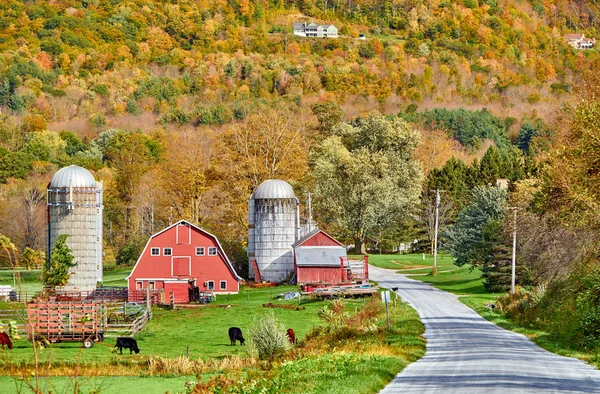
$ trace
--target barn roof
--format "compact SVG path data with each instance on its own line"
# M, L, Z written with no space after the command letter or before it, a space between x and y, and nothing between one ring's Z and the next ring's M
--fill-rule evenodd
M130 274L124 279L129 279L137 267L150 243L151 243L152 239L174 227L181 224L184 224L196 229L214 239L217 243L220 255L223 257L228 267L237 279L238 281L243 280L236 272L232 264L225 253L217 237L201 228L191 223L184 220L180 220L172 225L158 232L151 236L139 257L137 261Z
M322 230L315 228L315 229L311 231L304 236L297 240L292 246L294 248L301 246L310 239L320 233L322 234L334 242L335 244L345 248L344 245L328 234Z

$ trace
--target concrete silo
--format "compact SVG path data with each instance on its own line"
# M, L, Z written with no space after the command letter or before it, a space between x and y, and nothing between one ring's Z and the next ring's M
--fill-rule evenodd
M49 185L47 193L48 217L48 257L58 236L64 234L69 235L66 242L72 252L77 266L70 269L71 275L67 284L63 289L69 291L90 291L95 289L97 282L102 282L102 184L96 181L91 173L87 169L73 165L63 168L55 173Z
M299 202L294 193L293 189L287 182L280 180L267 180L261 184L250 197L248 204L249 209L248 216L249 229L248 246L249 267L250 276L256 277L252 265L252 259L256 261L262 279L266 281L281 281L294 271L294 261L292 244L298 239L299 223Z

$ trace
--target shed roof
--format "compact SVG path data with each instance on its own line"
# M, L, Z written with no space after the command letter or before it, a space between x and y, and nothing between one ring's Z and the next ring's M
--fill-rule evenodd
M70 165L59 170L55 173L50 183L50 187L55 188L78 187L96 187L97 185L93 175L86 169L82 167L74 165Z
M339 246L306 246L308 247L296 248L294 250L297 266L302 267L340 267L341 264L340 257L346 256L346 248Z

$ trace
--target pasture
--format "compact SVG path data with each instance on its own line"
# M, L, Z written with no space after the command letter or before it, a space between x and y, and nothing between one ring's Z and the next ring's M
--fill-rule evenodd
M39 382L43 392L73 392L75 383L80 392L122 393L132 391L142 391L146 393L185 392L185 382L201 380L212 392L218 387L231 387L231 392L244 391L254 387L274 392L376 393L408 364L424 355L425 343L421 336L423 327L415 311L402 302L391 308L392 331L386 331L385 314L380 304L377 317L369 323L371 332L355 326L340 338L319 315L319 311L331 302L303 297L301 301L302 310L262 307L266 303L298 305L298 299L286 301L277 298L278 294L297 290L297 286L280 286L269 288L242 288L237 295L218 295L214 303L172 310L153 307L153 318L135 338L141 351L130 355L124 348L123 355L113 352L116 336L107 335L104 343L96 343L92 349L83 349L78 342L55 343L37 352ZM268 311L272 311L283 325L294 329L299 345L278 359L267 362L255 362L248 354L248 347L231 346L227 331L230 326L240 327L248 340L250 326ZM25 338L15 341L13 350L0 350L0 384L3 393L29 392L19 377L34 377L35 362L32 344ZM105 272L105 285L123 285L130 268L112 268ZM359 313L369 301L365 299L347 299L342 301L348 316ZM39 272L21 275L30 290L39 286ZM11 308L23 304L0 302L0 308ZM12 275L3 275L0 280L12 282Z

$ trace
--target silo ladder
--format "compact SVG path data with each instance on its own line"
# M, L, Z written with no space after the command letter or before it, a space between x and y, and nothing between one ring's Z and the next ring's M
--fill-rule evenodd
M252 265L254 272L254 278L257 284L258 283L262 283L262 279L261 276L256 259L251 259Z

